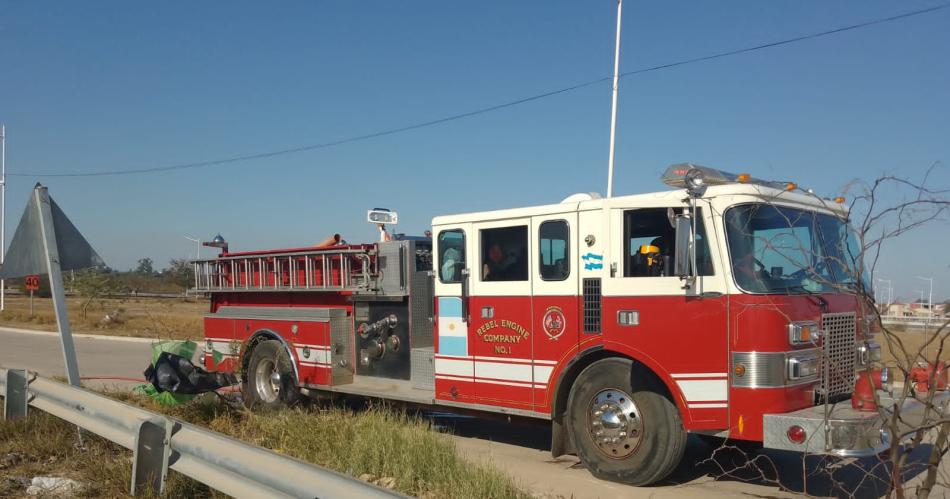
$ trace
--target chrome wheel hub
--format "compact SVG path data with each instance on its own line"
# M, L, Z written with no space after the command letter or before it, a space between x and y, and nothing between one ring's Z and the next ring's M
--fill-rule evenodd
M273 360L265 359L258 364L255 373L255 388L259 399L266 403L271 403L276 401L279 396L281 384L281 376Z
M620 459L628 456L635 451L642 437L643 425L639 412L630 395L621 390L615 389L607 389L599 392L591 400L588 411L588 431L591 438L600 451L609 457Z

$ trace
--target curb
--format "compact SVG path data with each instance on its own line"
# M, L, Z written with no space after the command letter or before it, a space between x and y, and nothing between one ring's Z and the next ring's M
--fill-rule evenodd
M76 333L72 333L74 338L118 341L140 343L153 343L164 340L160 338L144 338L138 337L116 336ZM8 333L32 335L49 336L60 337L59 332L41 331L37 330L23 329L4 326L0 326L0 333L4 332Z

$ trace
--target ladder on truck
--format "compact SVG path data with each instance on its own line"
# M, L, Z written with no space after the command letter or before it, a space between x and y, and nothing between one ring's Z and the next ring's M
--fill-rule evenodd
M194 261L195 280L193 291L198 293L221 292L302 291L364 291L373 289L378 275L374 248L371 244L359 247L331 248L253 253L223 256L218 258Z

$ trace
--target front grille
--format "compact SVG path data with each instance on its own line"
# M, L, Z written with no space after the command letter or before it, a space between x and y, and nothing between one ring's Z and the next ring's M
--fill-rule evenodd
M584 304L583 315L583 333L600 333L601 329L601 280L598 278L585 278L583 281L583 300Z
M822 382L819 397L827 396L829 402L851 393L855 375L855 354L856 314L852 312L837 313L823 314L821 320L821 326L824 337L823 342L823 353L821 370Z

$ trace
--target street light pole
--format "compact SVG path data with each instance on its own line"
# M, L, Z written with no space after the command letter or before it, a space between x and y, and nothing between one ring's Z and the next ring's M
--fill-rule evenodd
M195 259L196 261L200 259L200 254L201 242L199 238L195 238L187 235L183 235L184 238L188 240L196 243L196 252ZM198 282L197 267L198 263L195 263L195 286L197 287ZM198 301L198 295L196 292L195 297L195 303L199 302ZM187 295L187 288L186 290L186 297Z
M186 235L183 235L184 238L188 240L196 243L196 251L195 260L199 260L200 258L200 251L201 243L200 239L194 238L190 236Z
M887 283L887 299L885 305L885 315L888 310L891 303L891 280L881 278L877 278L878 282Z
M918 276L917 278L924 280L929 281L930 286L929 290L928 305L928 322L933 314L932 292L933 290L933 278L923 277ZM922 301L922 296L921 299Z

